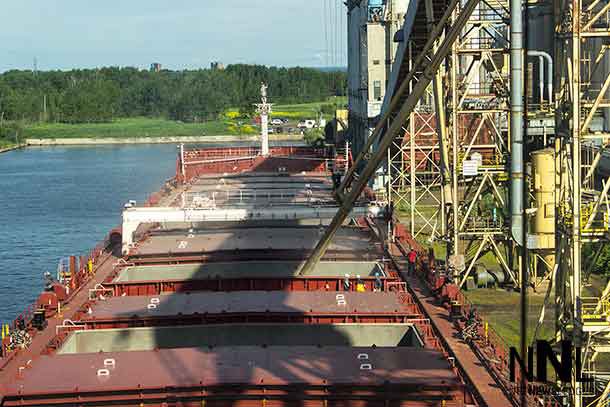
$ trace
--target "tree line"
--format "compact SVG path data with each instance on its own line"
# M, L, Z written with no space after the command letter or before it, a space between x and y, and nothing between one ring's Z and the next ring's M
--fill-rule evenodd
M0 121L83 123L107 122L117 118L136 117L160 117L187 122L199 122L216 119L229 108L238 108L245 116L253 113L253 105L259 99L260 83L264 81L269 85L268 94L272 102L286 104L320 101L331 96L344 96L346 87L346 73L341 71L327 72L311 68L281 68L239 64L227 66L224 70L205 69L177 71L165 70L154 72L130 68L106 67L108 68L64 71L41 71L13 70L0 74Z

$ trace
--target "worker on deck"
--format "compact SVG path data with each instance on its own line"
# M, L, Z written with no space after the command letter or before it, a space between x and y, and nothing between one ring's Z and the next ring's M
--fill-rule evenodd
M350 291L350 276L349 274L345 274L345 277L343 283L343 287L345 291Z
M409 252L407 257L408 261L408 271L410 275L414 275L415 273L415 268L417 256L417 251L416 253L415 249L411 248L410 252Z
M374 289L375 292L378 292L382 291L383 285L383 281L382 283L381 277L379 272L375 272L375 276Z
M362 280L360 275L357 275L356 291L359 292L365 292L366 290L366 288Z
M332 179L334 187L335 191L336 190L340 187L341 183L341 177L342 179L341 173L337 172L334 172L332 175Z

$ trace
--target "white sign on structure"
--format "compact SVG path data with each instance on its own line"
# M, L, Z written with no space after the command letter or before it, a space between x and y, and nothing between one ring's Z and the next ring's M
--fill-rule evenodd
M479 161L475 160L464 160L462 165L463 169L463 176L467 177L476 176L478 175Z

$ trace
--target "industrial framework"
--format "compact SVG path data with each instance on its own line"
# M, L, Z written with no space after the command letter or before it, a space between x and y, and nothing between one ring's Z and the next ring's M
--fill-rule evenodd
M595 367L598 354L610 351L608 336L608 287L600 299L587 299L582 296L583 279L595 262L583 260L583 251L586 244L594 248L593 261L608 240L608 222L609 206L608 199L609 179L601 180L601 191L595 180L596 171L609 140L607 111L602 114L602 110L609 107L608 90L610 86L610 76L608 72L608 53L610 34L610 3L606 1L559 0L555 2L556 66L555 76L558 80L556 116L557 210L556 260L557 264L556 287L556 315L558 338L572 340L576 348L583 348L582 355L573 354L573 360L582 359L586 371L595 378L598 372ZM573 401L576 406L583 405L583 401L595 395L594 386L587 386L580 382L575 368L572 379ZM609 387L596 401L598 406L606 405Z
M503 220L502 208L506 206L506 197L503 191L507 180L508 148L507 132L509 88L506 75L508 46L507 32L508 6L507 2L486 2L477 8L453 46L447 61L436 74L435 85L429 89L431 97L422 101L409 120L406 141L398 146L411 163L408 167L413 188L409 188L412 229L417 234L428 235L431 242L443 239L449 244L453 267L464 283L480 257L488 251L492 251L509 276L515 279L506 259L505 251L500 248L500 243L506 243L506 230ZM401 171L390 172L390 185L403 184ZM431 152L425 155L428 162L424 165L417 160L417 150ZM396 200L408 199L400 190L392 188ZM490 198L492 207L483 207L483 197ZM418 135L423 133L430 136L418 142ZM421 227L415 223L416 214L421 218ZM425 209L431 202L437 211ZM393 170L401 167L393 160ZM434 22L434 15L427 14L428 19ZM423 117L421 110L431 113ZM457 12L451 19L457 19Z
M396 138L402 136L405 121L409 118L433 80L441 64L449 53L454 42L458 38L478 4L478 0L469 0L461 7L459 1L454 0L447 2L428 2L428 9L441 17L437 21L427 35L413 37L418 40L413 48L413 62L403 59L397 71L397 89L369 139L353 165L346 174L336 194L341 206L311 255L300 270L301 275L309 274L325 253L332 238L349 214L352 207L387 156L387 150L393 145ZM421 21L417 25L417 18L414 14L416 24L412 27L422 27ZM452 18L452 23L444 34L445 28ZM427 26L425 17L423 27ZM373 146L377 147L370 153ZM418 9L420 17L422 13ZM442 40L437 44L438 39Z
M513 249L508 224L509 215L502 210L509 204L507 195L509 140L508 134L509 92L508 74L509 66L509 9L507 1L489 1L479 5L454 43L431 83L395 138L387 153L387 196L394 206L407 211L410 229L415 237L433 242L448 243L455 274L462 276L461 285L465 282L480 258L490 251L515 285L518 279L506 256ZM418 6L413 27L405 25L404 30L411 30L413 36L405 40L402 70L411 70L418 54L417 40L433 29L440 14L436 13L431 2L424 2ZM397 86L388 90L386 100L396 95ZM435 39L437 45L444 39L443 29ZM450 21L455 22L461 12L456 10Z
M407 206L411 229L415 237L445 238L450 250L449 263L463 286L481 255L491 250L515 287L528 282L536 288L548 278L555 287L557 339L568 339L574 342L572 383L563 387L570 393L570 405L580 406L594 401L595 387L582 388L576 367L584 359L588 375L595 375L596 354L610 350L608 336L610 309L610 288L598 299L582 298L582 273L592 266L608 236L608 223L610 179L596 182L596 173L609 137L608 115L610 79L608 61L610 6L607 1L557 0L552 5L555 24L554 43L555 71L552 57L542 49L528 49L524 33L531 5L518 1L487 1L479 4L451 2L435 16L437 3L425 1L425 11L417 9L414 26L407 16L402 40L407 43L408 54L392 72L396 78L377 126L336 194L343 205L301 272L307 274L323 254L331 237L346 217L352 203L385 160L388 198L396 206ZM537 101L531 94L536 87L525 89L528 73L527 58L537 59L540 78ZM595 255L587 262L581 261L584 244L593 245ZM424 14L428 29L425 44L417 32ZM547 122L555 111L554 137L547 134ZM598 405L606 405L607 389L598 399ZM531 121L545 122L534 130ZM484 197L489 201L486 209L481 205ZM548 183L555 177L555 191ZM526 166L527 162L533 162L531 173Z

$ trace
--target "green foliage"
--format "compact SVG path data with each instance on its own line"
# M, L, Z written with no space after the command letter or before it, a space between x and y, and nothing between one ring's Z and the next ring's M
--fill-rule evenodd
M601 249L601 251L594 264L592 265L591 270L593 273L598 274L610 278L610 246L604 245ZM585 245L584 249L583 258L587 261L591 261L595 260L596 248L589 244L590 245Z
M251 118L255 116L256 112L256 105L255 107L256 100L251 98L244 98L241 102L239 108L238 107L240 117L243 118Z
M9 123L5 122L1 122L0 127L0 148L8 147L22 142L23 130L21 123L17 122L11 122Z
M304 140L308 145L316 147L323 147L325 139L323 130L319 129L310 129L305 131L304 136Z
M118 104L119 92L118 87L113 82L102 80L86 80L74 83L62 94L61 111L61 121L67 123L86 123L107 122L113 119Z
M191 123L198 123L219 119L230 106L237 107L242 117L253 117L254 105L259 98L260 84L264 80L269 86L269 97L274 104L309 103L345 94L346 76L344 72L327 72L306 68L278 68L253 65L230 65L224 70L205 70L149 72L131 68L110 67L93 70L51 71L34 73L30 71L9 71L0 75L0 113L8 121L22 120L32 123L44 122L59 123L95 123L108 122L120 118L140 117L165 118Z
M335 114L336 107L332 104L323 104L320 109L322 113L322 114L332 116L336 115Z

